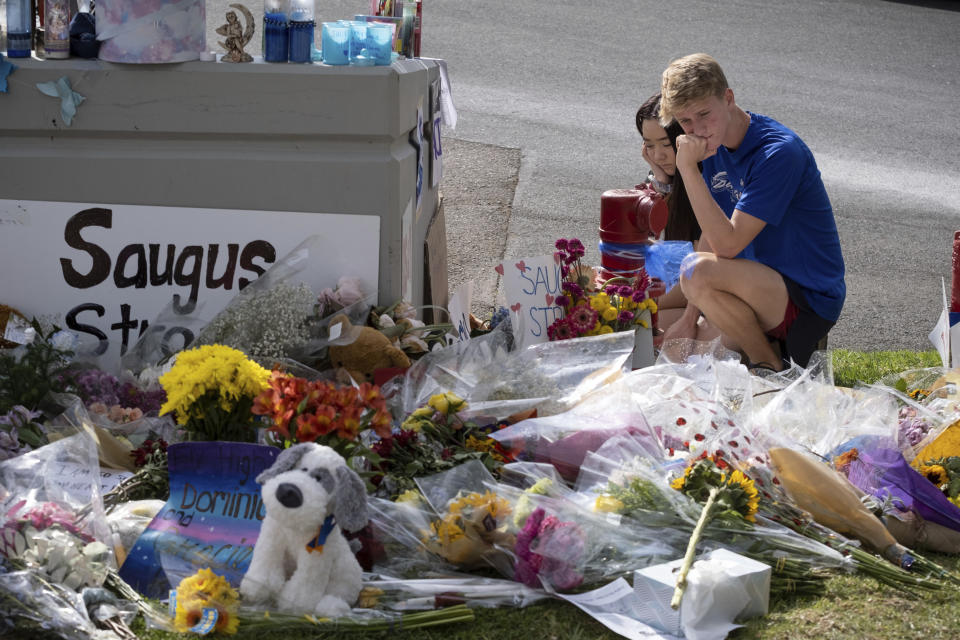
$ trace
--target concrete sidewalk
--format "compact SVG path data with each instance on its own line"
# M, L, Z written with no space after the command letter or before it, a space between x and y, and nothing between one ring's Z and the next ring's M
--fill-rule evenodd
M520 150L472 142L445 137L443 141L443 175L440 189L444 200L448 258L448 282L451 295L460 284L473 280L474 284L472 311L481 320L487 319L498 304L503 303L498 290L500 278L493 268L502 261L506 244L514 193L517 185L521 156Z

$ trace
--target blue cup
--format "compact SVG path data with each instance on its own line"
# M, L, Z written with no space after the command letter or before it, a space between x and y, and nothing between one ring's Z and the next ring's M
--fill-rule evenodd
M367 46L367 41L368 23L364 21L350 21L351 32L350 45L350 64L357 64L358 59L361 55L366 56L365 50Z
M349 24L343 24L339 22L322 22L321 37L323 62L330 65L345 65L350 63L350 50L351 28Z
M367 48L369 55L373 57L376 65L391 65L393 37L393 25L378 23L369 23L367 33Z

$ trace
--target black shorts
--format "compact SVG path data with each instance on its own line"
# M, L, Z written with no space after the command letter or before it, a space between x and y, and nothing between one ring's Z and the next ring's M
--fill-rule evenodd
M781 354L785 361L792 360L801 366L806 367L813 352L817 350L818 345L822 339L826 337L830 329L834 326L835 322L826 320L813 311L806 299L802 287L791 279L782 275L790 300L797 309L797 315L787 330L785 338L779 340L781 350Z

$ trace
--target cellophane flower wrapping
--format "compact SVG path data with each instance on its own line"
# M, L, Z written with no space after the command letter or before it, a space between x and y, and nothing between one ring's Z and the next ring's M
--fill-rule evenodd
M90 619L81 594L76 591L48 580L33 570L6 571L0 566L0 598L4 611L0 618L0 635L34 633L34 637L48 637L51 633L65 640L87 640L101 633Z
M634 344L634 333L628 332L544 343L519 350L509 350L512 339L507 331L499 327L487 334L426 355L411 366L404 379L398 402L400 412L408 414L426 402L430 396L447 391L476 403L515 401L518 405L515 410L535 406L541 416L566 410L585 396L627 371Z
M430 552L461 568L475 568L491 566L509 577L511 562L509 555L515 541L515 532L512 523L512 503L499 494L497 484L492 475L480 461L472 460L447 471L416 479L420 491L435 514L428 528L420 536Z
M92 437L82 431L0 464L0 549L0 555L21 562L50 581L60 583L72 589L101 586L109 569L116 569L111 533L104 512L101 494L97 447Z
M629 435L644 443L652 455L661 449L659 440L648 424L643 413L634 403L622 385L611 385L624 392L618 395L608 386L604 393L589 397L571 409L562 413L527 419L490 435L508 449L523 451L527 460L551 463L567 481L572 482L576 479L582 460L587 453L596 449L609 439L618 435Z

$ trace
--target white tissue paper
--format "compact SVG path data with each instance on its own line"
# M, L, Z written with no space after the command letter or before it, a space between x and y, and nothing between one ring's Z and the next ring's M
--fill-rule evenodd
M723 639L733 629L740 626L733 621L764 615L768 612L771 568L765 564L723 549L718 549L708 553L694 563L688 575L688 585L679 610L673 610L670 605L682 559L635 571L634 588L643 607L639 617L641 621L674 635L694 640Z
M123 63L169 63L197 60L206 48L205 0L98 0L96 6L96 32L101 44L98 56L101 60Z

